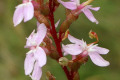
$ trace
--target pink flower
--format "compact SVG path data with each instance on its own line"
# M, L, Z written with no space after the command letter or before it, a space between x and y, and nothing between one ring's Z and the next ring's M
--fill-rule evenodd
M98 24L98 22L95 18L90 10L90 9L96 11L97 11L101 8L99 7L97 7L93 8L92 5L88 5L84 7L84 5L82 9L78 7L81 7L82 3L80 6L80 0L71 0L68 2L64 2L60 0L57 1L62 4L65 8L72 10L74 10L78 8L81 12L82 11L91 22L96 22L94 23Z
M74 44L63 45L63 50L65 55L69 54L74 55L73 58L74 56L75 58L75 55L78 55L82 53L84 55L89 55L93 63L97 65L102 67L110 65L109 64L109 62L103 59L100 55L101 54L106 54L110 51L108 49L100 47L96 44L96 45L93 44L87 45L86 42L85 42L82 40L77 39L70 35L68 35L68 38L70 41L71 42Z
M32 2L31 1L33 0L23 0L23 3L17 6L13 16L13 20L14 26L17 26L20 22L21 24L21 22L24 18L24 22L26 22L32 19L34 15L34 8Z
M25 48L29 48L31 50L27 53L24 64L25 74L30 76L33 80L39 80L41 78L42 72L41 68L46 64L46 60L47 60L45 51L41 48L43 47L40 47L40 45L45 37L46 35L47 29L45 25L43 24L41 24L37 27L39 28L36 34L35 32L34 34L35 30L31 33L31 34L27 39L26 45ZM32 76L31 74L32 72Z

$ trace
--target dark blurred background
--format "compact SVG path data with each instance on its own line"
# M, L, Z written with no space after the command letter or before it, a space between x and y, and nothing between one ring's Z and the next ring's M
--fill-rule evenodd
M89 60L86 64L82 65L79 71L81 79L82 80L120 80L120 0L95 0L92 4L94 7L99 6L102 8L97 12L92 11L94 15L99 22L98 26L97 24L91 22L86 18L84 14L80 15L78 20L71 25L70 29L70 33L74 36L80 39L82 39L82 38L89 43L93 41L88 37L88 33L91 29L97 33L99 37L99 46L104 47L109 49L110 51L107 55L103 55L103 56L106 60L110 61L110 66L102 68L97 66L92 63L90 59ZM12 20L14 11L16 6L22 2L22 0L0 0L0 80L32 80L27 76L25 76L24 71L24 60L28 49L24 49L24 47L26 40L25 38L36 28L36 19L33 18L33 19L25 23L23 22L16 27L13 26L13 22ZM64 73L59 65L53 60L48 57L48 61L46 66L43 67L43 75L41 80L45 80L45 72L49 70L55 77L56 75L56 80L67 80ZM55 21L59 20L57 19L61 19L61 20L60 24L65 18L65 14L64 16L65 11L63 7L64 6L60 6L55 13ZM65 43L69 42L66 39ZM86 0L82 0L80 1L84 1Z

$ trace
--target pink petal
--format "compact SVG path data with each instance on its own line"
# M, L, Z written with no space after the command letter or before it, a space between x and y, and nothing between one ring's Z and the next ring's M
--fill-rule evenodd
M106 54L110 51L108 49L96 46L94 49L98 50L96 52L100 54Z
M37 20L37 28L40 24Z
M109 65L110 63L102 58L98 53L89 53L89 55L93 63L99 66L104 67Z
M78 5L80 5L80 0L70 0L73 1Z
M23 0L23 3L27 3L28 2L32 0Z
M32 77L33 80L40 80L41 76L42 76L42 72L41 67L40 68L38 62L36 62L34 68L33 72L31 77Z
M45 51L40 47L37 47L35 54L34 52L35 58L38 62L40 67L44 66L46 64L46 60L47 60Z
M97 25L99 23L95 18L91 11L86 7L82 9L83 12L86 16L91 22L95 22Z
M38 45L42 42L46 35L47 31L47 29L44 23L43 23L38 26L38 30L36 35L37 35L36 41Z
M24 66L25 74L28 75L32 72L35 60L34 57L34 53L33 55L32 51L29 51L26 56L24 63Z
M87 7L92 10L97 11L101 8L99 7L92 7L92 5L88 5Z
M83 41L76 38L70 35L68 35L68 38L70 42L82 45L83 43Z
M33 30L33 31L27 39L26 44L24 48L30 48L30 47L34 45L32 43L31 45L31 40L33 43L33 39L35 35L35 30Z
M68 53L66 52L64 52L64 56L68 55Z
M17 26L20 22L21 24L21 22L23 19L23 14L24 6L25 5L21 4L17 6L13 16L13 20L14 26Z
M73 44L67 44L69 45L64 45L66 46L62 45L63 49L64 52L72 55L77 55L81 53L82 51L81 47L79 45Z
M68 2L64 2L60 0L57 1L62 4L65 8L72 10L74 10L78 7L77 6L75 2L70 2L70 1Z
M55 27L57 28L59 24L60 20L60 19L56 22Z
M34 14L34 8L31 2L27 2L29 3L25 3L24 8L24 22L25 22L33 18Z

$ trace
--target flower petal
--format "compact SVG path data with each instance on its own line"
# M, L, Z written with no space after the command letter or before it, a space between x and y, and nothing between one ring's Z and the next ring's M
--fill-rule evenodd
M34 8L31 2L27 2L29 3L25 3L24 10L24 22L25 22L33 18L34 14Z
M69 45L64 45L66 46L62 45L63 49L64 52L72 55L77 55L81 53L82 51L81 47L79 45L73 44L67 44Z
M42 42L46 35L47 31L47 29L44 23L43 23L38 26L38 30L36 36L37 34L36 41L38 45Z
M72 10L78 9L77 8L77 6L75 2L69 2L71 1L67 2L64 2L60 0L57 1L62 4L65 8Z
M14 26L17 26L23 19L23 14L24 6L25 5L21 4L17 6L13 16L13 20Z
M83 43L83 41L78 39L74 37L69 34L68 37L68 38L70 42L82 45Z
M80 5L80 0L69 0L74 2L78 5Z
M40 47L37 47L37 48L34 54L35 56L35 58L38 62L40 67L44 66L46 64L46 60L47 60L45 51Z
M110 63L102 58L98 53L89 53L89 55L93 63L99 66L104 67L109 65Z
M64 56L68 55L68 53L66 52L64 52Z
M40 24L37 20L37 28Z
M99 7L92 7L92 5L88 5L88 8L92 10L97 11L101 8Z
M42 71L41 66L40 68L38 62L36 62L34 68L31 78L34 80L40 80L40 79L42 75Z
M87 8L87 6L81 10L83 11L83 12L86 16L91 22L95 22L97 25L99 23L95 18L91 11Z
M33 31L27 39L26 44L24 47L25 48L30 48L30 47L34 45L30 42L34 42L33 37L34 39L35 34L35 30L33 30Z
M26 56L24 63L24 66L25 74L28 75L32 72L35 60L34 57L34 53L33 55L32 51L29 51Z
M55 27L56 28L57 28L59 24L60 20L60 19L56 22Z
M110 51L108 49L96 46L96 47L93 48L97 50L95 51L100 54L106 54Z

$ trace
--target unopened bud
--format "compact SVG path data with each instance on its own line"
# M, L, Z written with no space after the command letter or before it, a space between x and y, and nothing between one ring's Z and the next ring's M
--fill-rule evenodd
M51 71L47 71L46 75L46 79L49 80L55 80L55 77L49 72Z
M48 29L50 27L49 23L46 17L40 13L40 12L36 10L34 13L34 15L38 21L40 23L44 23Z
M93 32L92 29L89 33L89 37L92 39L94 39L95 37L96 41L92 43L94 43L94 44L99 42L98 36L97 36L96 32ZM88 43L88 45L89 45L89 44Z
M47 77L51 76L51 75L50 71L47 71L46 74Z
M69 30L68 29L72 23L78 19L78 15L73 14L75 13L69 13L71 14L67 15L66 20L61 24L60 31L61 33L65 33L67 31L65 30Z
M96 38L97 38L97 34L91 30L90 29L89 36L91 39Z
M59 64L63 66L67 66L69 61L66 57L61 57L59 60Z
M69 33L69 28L65 33L63 39L62 37L62 41L66 39L67 38Z

